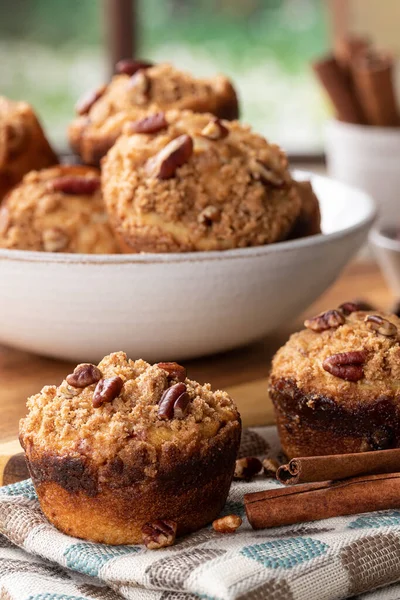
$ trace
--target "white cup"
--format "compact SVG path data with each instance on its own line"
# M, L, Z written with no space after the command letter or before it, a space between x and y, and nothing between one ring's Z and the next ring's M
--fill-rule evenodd
M326 132L326 151L328 174L333 178L361 189L368 193L376 202L380 218L386 222L397 219L400 206L400 128L396 128L355 125L334 120L327 123Z

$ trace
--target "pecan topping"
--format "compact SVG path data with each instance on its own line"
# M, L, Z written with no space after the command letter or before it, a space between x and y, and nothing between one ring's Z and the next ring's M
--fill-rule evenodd
M104 93L107 87L108 86L104 85L96 89L88 92L78 101L75 107L76 111L79 115L83 115L87 114L95 103Z
M175 175L177 169L189 160L193 151L193 142L191 137L185 134L173 140L169 143L153 158L148 163L149 174L163 180L171 178Z
M148 549L157 549L173 545L176 537L177 527L177 523L174 521L165 519L161 519L151 523L145 524L142 528L142 534L143 542Z
M256 475L260 473L263 467L262 463L258 458L254 457L246 457L236 460L235 466L234 479L237 479L249 481Z
M224 517L214 520L212 524L213 528L216 532L225 534L228 533L234 533L239 528L242 523L242 520L240 516L231 514Z
M158 367L168 372L168 379L176 379L181 382L184 382L186 378L186 369L182 366L175 362L161 362L156 364Z
M190 401L186 385L182 382L175 384L164 391L159 402L158 415L159 419L168 420L174 418L181 419L185 416L187 407Z
M342 313L337 310L329 310L318 315L310 319L307 319L304 323L305 327L316 332L321 332L332 328L336 328L345 323L345 319Z
M93 384L97 382L102 378L102 374L100 370L94 365L89 363L79 364L74 370L73 373L68 375L66 378L67 383L72 386L78 388L83 388Z
M126 133L135 133L146 134L155 133L164 129L168 127L168 123L163 112L159 112L148 116L136 121L129 123L125 128Z
M396 326L388 320L383 318L378 315L367 315L365 318L365 322L368 328L384 336L389 337L396 336L398 331Z
M47 187L49 191L58 191L70 195L93 195L95 191L99 189L100 185L100 178L92 176L88 177L76 175L68 175L59 177L47 182Z
M280 188L285 185L284 179L261 161L257 159L253 159L250 163L250 167L251 173L254 179L259 180L263 183L269 185Z
M205 225L210 226L214 222L220 221L221 214L220 210L216 206L209 205L204 208L200 213L198 217L198 222Z
M134 75L137 71L149 68L154 64L148 61L138 60L127 58L128 59L123 59L117 62L115 69L116 73L121 74L125 74L130 76Z
M118 397L122 389L124 381L118 376L108 378L100 379L94 391L92 403L93 403L93 407L97 408L101 406L102 404L113 401L117 397Z
M65 249L68 245L69 241L69 237L66 232L61 229L62 228L55 227L49 228L43 231L42 238L43 247L46 252L59 252Z
M142 105L147 103L148 97L148 93L150 89L150 79L148 78L143 70L139 70L131 77L130 82L130 86L133 90L135 94L135 100L137 104Z
M373 310L373 307L369 304L363 301L352 301L346 302L341 304L338 308L343 314L347 316L353 312L362 311L366 311Z
M229 129L222 124L221 120L215 117L202 129L201 134L202 136L212 140L216 140L226 138L229 134Z
M280 463L276 460L272 458L265 458L262 462L263 467L264 471L264 475L267 477L274 478L276 477L276 472L280 465Z
M323 361L323 366L324 370L337 377L347 381L355 382L363 378L363 365L365 362L367 356L365 351L351 351L342 353L335 354L328 357Z

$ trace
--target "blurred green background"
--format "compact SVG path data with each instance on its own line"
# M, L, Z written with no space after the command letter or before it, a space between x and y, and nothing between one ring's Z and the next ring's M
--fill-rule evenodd
M326 115L326 106L309 67L310 60L328 48L327 16L324 11L324 3L319 0L138 0L138 17L139 55L156 61L167 60L200 76L222 71L234 80L241 99L242 119L292 153L312 153L322 149L322 125ZM86 90L107 80L108 71L103 2L97 0L0 0L0 93L15 99L23 99L32 103L42 119L51 138L60 149L67 149L65 129L73 114L73 107L78 97Z

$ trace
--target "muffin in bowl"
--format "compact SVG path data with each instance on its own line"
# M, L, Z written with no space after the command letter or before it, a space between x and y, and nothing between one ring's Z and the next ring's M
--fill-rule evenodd
M305 322L305 329L293 335L274 357L270 379L270 395L274 405L282 448L288 457L350 453L400 447L400 319L395 315L372 311L360 311L355 303L345 303L339 309L327 311Z
M236 121L230 122L218 119L210 114L199 114L188 111L170 111L152 116L126 125L125 131L104 159L102 165L102 184L105 203L112 226L124 252L180 252L221 250L263 245L284 239L292 228L300 212L301 200L288 169L287 156L278 148Z
M28 103L12 101L0 95L0 201L11 188L20 181L25 174L34 169L45 168L58 163L58 159L46 138L42 128L32 108Z
M20 422L20 438L43 512L52 523L63 532L77 537L110 544L149 543L149 529L176 530L177 536L194 531L214 520L224 505L233 475L241 430L240 418L232 399L223 391L212 392L209 384L202 385L186 378L185 369L176 363L160 363L151 365L142 360L131 361L122 351L105 357L98 365L81 364L58 386L48 386L28 400L28 415Z
M94 168L83 166L59 166L31 172L24 177L22 182L9 192L0 209L0 248L54 252L87 253L119 253L119 247L109 225L102 198L100 186L100 172Z
M110 83L90 92L81 99L76 106L77 116L69 127L68 134L71 147L79 155L85 163L97 165L122 132L123 125L127 122L132 122L151 114L172 109L182 110L187 109L202 113L209 112L221 118L237 120L239 113L237 96L231 83L226 77L219 75L206 79L195 78L189 73L181 71L166 63L154 65L147 62L132 60L118 62L117 69L118 73L113 77Z

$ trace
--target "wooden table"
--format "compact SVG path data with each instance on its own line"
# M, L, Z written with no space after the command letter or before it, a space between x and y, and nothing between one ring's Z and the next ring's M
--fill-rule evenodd
M250 346L223 354L186 362L190 377L201 382L210 382L213 387L227 389L236 401L242 416L244 425L257 425L273 423L273 414L272 407L267 395L266 379L272 355L287 339L290 333L300 328L305 315L281 327L266 339ZM57 384L70 372L74 364L41 357L9 348L0 346L0 454L18 452L18 446L16 442L19 420L25 413L25 403L28 396L39 391L45 384ZM381 308L387 309L393 305L393 299L376 265L371 262L357 262L350 265L335 284L316 302L306 311L307 317L324 309L335 307L343 301L362 298Z

